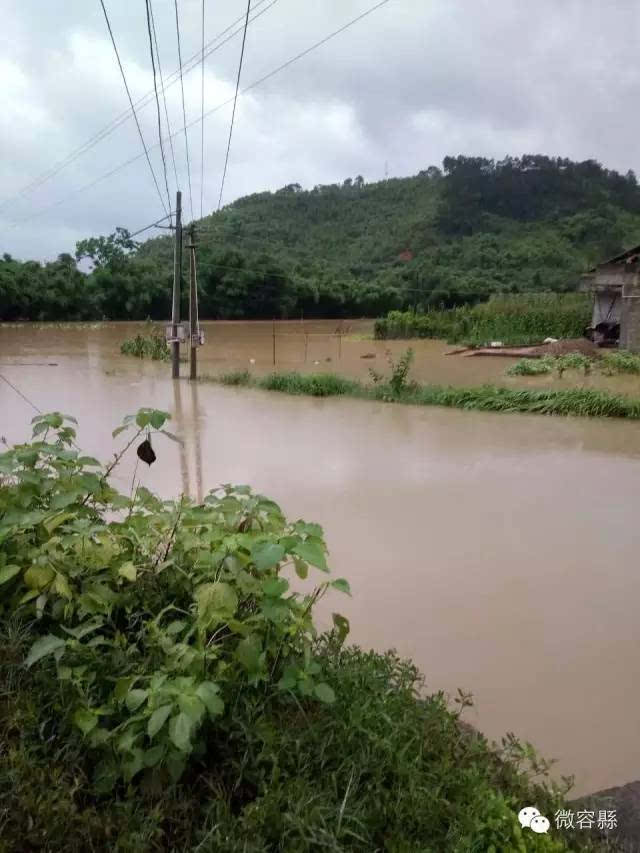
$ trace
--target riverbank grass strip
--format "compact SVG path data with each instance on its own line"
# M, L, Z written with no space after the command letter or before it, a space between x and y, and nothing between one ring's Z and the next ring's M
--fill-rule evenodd
M533 389L514 389L498 386L461 387L411 384L399 393L395 393L388 383L369 385L333 374L301 374L294 372L273 373L263 377L255 377L247 371L238 371L204 379L225 385L250 387L296 395L324 396L344 396L415 405L430 405L487 411L552 415L640 419L640 399L592 389L541 390Z

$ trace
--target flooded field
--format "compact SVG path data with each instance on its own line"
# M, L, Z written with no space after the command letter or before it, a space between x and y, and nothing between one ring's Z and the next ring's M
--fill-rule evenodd
M379 341L373 340L373 320L322 320L318 321L253 321L204 322L205 345L198 350L199 376L214 375L231 370L248 369L259 376L275 369L305 372L331 372L368 380L370 367L384 374L389 372L386 352L396 358L411 346L415 354L410 378L426 383L464 385L499 384L511 387L554 388L589 387L640 396L640 377L631 375L605 376L596 371L585 377L582 373L568 372L560 379L556 374L530 377L525 376L507 377L504 372L516 359L502 357L445 355L455 348L439 340ZM135 358L122 358L119 347L125 339L153 329L163 331L163 325L138 323L127 323L0 325L0 352L4 363L24 361L57 361L62 363L79 358L99 371L128 373L141 370ZM160 369L158 375L163 376L168 371Z
M355 400L303 398L170 380L170 365L121 357L118 346L141 324L107 324L88 327L25 326L0 328L0 373L41 410L61 409L79 417L79 444L90 454L109 459L115 446L110 432L125 415L144 405L168 409L185 447L157 444L158 462L141 473L143 484L169 497L183 490L198 497L221 482L247 483L277 500L288 514L323 524L335 573L351 580L353 599L335 596L330 606L351 618L353 640L364 646L393 647L415 659L432 690L465 688L474 692L477 705L467 718L495 739L509 730L534 743L545 756L559 758L558 773L576 772L578 794L639 778L637 712L640 695L639 551L640 431L637 423L609 420L563 419L388 405ZM401 353L408 344L357 339L371 332L371 322L332 322L276 325L276 367L327 370L365 377L370 366L380 367L386 347ZM273 329L270 323L204 324L208 344L198 353L201 372L214 373L242 366L265 372L273 368ZM539 386L602 382L604 377L505 379L506 359L444 357L444 342L415 341L417 379L468 384L496 381ZM10 443L28 437L33 408L4 382L0 381L0 432ZM638 393L639 378L606 379L606 386ZM130 489L133 459L117 475L122 490Z

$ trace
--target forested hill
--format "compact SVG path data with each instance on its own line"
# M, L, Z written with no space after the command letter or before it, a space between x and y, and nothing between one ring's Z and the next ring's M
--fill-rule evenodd
M533 155L499 161L465 157L445 158L442 170L432 166L412 177L367 184L362 177L305 190L295 183L276 191L251 195L196 223L201 317L355 316L380 314L391 308L474 301L496 291L559 290L575 288L580 272L598 260L640 240L640 189L632 171L623 176L592 161L580 162ZM6 258L0 265L0 317L56 318L64 316L120 318L169 316L172 246L171 237L151 238L136 249L121 231L108 237L86 240L78 244L76 258L89 257L96 267L88 278L76 270L73 257L66 255L49 265L23 264Z

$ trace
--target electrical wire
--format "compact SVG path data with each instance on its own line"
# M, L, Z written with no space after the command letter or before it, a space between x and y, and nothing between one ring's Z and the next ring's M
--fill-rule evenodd
M180 83L181 87L182 107L184 125L183 127L185 143L187 169L191 216L192 221L194 217L190 163L186 116L183 78L180 34L178 8L178 1L174 0L176 29L179 64Z
M169 212L171 209L171 198L169 190L166 161L163 142L160 104L157 87L156 70L156 65L154 57L154 50L151 23L151 15L150 10L151 0L146 0L146 15L150 54L152 67L155 97L157 113L158 136L162 162Z
M223 193L227 170L232 138L239 88L244 55L250 8L251 0L248 0L243 36L237 75L232 114L230 124L228 141L223 172L217 209L220 210L222 202Z
M202 40L201 86L201 171L200 194L200 220L203 216L203 199L204 177L204 95L205 85L204 62L204 44L205 22L205 0L202 0L202 20L201 24Z
M35 178L15 194L0 202L0 210L12 202L33 192L62 171L112 133L132 116L131 109L127 109L112 121L61 160ZM216 44L224 35L243 19L243 14L207 44L205 58L216 52L243 30L241 26L220 43ZM183 66L183 73L187 74L197 67L201 58L201 53L195 53ZM168 89L179 80L179 70L177 69L166 78L166 83L161 82L163 97ZM151 89L147 94L135 103L136 108L143 108L153 101L154 93ZM279 0L272 0L267 6L251 18L252 23L271 8ZM268 1L259 0L254 6L254 10ZM152 27L153 25L153 9L152 14Z
M383 0L374 6L298 54L243 89L239 94L243 95L255 88L308 54L362 19L377 9L389 2L389 0ZM16 227L34 219L63 204L73 197L92 188L101 182L110 178L121 170L138 161L144 154L137 154L86 184L71 191L67 196L36 212L13 223L10 227ZM199 117L188 124L172 133L173 138L232 103L234 98L230 98L205 112L203 117Z
M14 392L20 396L24 401L34 409L37 413L42 414L42 410L40 409L24 394L12 383L2 374L0 374L0 378L8 385L12 388Z
M174 174L176 189L180 187L176 164L173 140L171 133L171 127L169 119L166 95L166 90L162 72L160 56L154 18L152 2L149 0L149 6L151 14L151 21L157 62L161 85L166 123Z
M162 206L166 213L167 211L149 155L132 99L126 77L120 58L105 5L104 0L99 0L104 14L111 40L127 94L145 154Z
M160 224L166 220L171 218L172 214L170 214L134 232L129 234L129 238L132 238L154 227L166 227L173 228L173 225L167 226L163 226Z

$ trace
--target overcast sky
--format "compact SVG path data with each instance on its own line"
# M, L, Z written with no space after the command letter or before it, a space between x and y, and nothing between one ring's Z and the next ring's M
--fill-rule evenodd
M297 181L306 188L360 174L368 181L413 174L451 153L498 157L509 154L536 153L597 159L611 168L639 170L640 3L633 0L391 0L371 14L239 99L223 202ZM163 210L144 156L85 190L85 186L143 152L134 122L131 118L35 190L12 198L120 116L129 105L98 0L0 0L0 203L0 249L22 258L47 259L73 249L78 238L111 232L119 225L134 231L162 216ZM368 0L253 0L254 14L264 11L248 29L241 87L247 86L375 4ZM135 102L153 89L144 0L104 0L133 98ZM231 109L228 104L204 120L204 213L217 208ZM233 98L241 40L240 32L205 60L205 111ZM153 0L162 71L166 78L178 68L173 0ZM210 42L246 11L245 0L205 0L205 42ZM199 51L201 42L201 0L179 0L183 63ZM165 192L154 100L139 110L139 119L160 186ZM201 184L200 123L188 132L194 215L199 217ZM199 66L184 77L187 123L200 119L201 76ZM183 133L172 141L188 219L191 215ZM166 90L172 132L183 127L179 82ZM176 189L170 147L165 143L170 194Z

